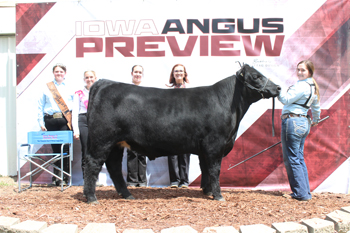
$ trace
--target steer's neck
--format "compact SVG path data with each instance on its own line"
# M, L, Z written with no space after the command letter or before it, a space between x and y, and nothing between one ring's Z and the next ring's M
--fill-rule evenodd
M240 122L248 110L250 106L254 101L252 96L251 96L247 87L241 82L236 79L235 78L234 93L234 94L232 106L233 114L236 114L236 118L238 123Z

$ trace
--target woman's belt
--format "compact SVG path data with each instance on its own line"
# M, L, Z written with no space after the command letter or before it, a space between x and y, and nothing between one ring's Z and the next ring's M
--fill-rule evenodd
M54 115L50 115L46 113L45 112L44 116L50 118L63 118L64 116L62 112L58 112L56 113L52 114Z
M56 113L52 114L54 115L50 115L45 113L45 117L52 118L63 118L63 116L62 112L58 112Z
M302 117L307 118L307 116L306 115L296 114L290 113L286 113L288 114L283 114L281 117L282 120L287 118L294 117Z

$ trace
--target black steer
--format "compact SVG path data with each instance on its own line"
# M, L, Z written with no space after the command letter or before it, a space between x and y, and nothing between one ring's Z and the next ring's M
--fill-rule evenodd
M201 186L205 194L212 194L215 200L223 200L219 183L219 178L222 158L228 154L233 147L239 124L251 104L263 98L275 97L279 94L280 88L256 70L248 65L244 65L236 74L220 81L211 86L182 89L162 89L143 87L107 80L99 80L91 87L88 110L88 119L89 137L88 144L89 152L86 156L86 164L84 178L84 192L88 203L97 202L95 194L95 186L98 175L104 163L106 164L108 171L118 193L128 199L134 199L127 187L122 175L122 167L123 147L127 147L139 153L147 155L151 160L161 156L191 153L199 156L202 179Z

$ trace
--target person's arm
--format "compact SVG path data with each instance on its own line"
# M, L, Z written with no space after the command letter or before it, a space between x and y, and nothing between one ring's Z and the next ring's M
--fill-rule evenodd
M78 94L75 94L73 100L72 114L72 118L73 134L75 139L79 139L80 133L79 128L78 121L80 110L80 99Z
M320 103L316 97L311 106L312 118L312 126L317 125L320 119L321 110Z
M37 118L40 127L42 131L47 131L47 130L44 123L44 109L46 101L46 97L44 93L43 92L39 98L38 103L38 120Z
M302 85L304 84L309 85L306 83L301 83L299 82L292 86L291 86L287 92L280 92L278 99L281 103L285 105L294 103L295 102L301 98L304 94L304 89Z

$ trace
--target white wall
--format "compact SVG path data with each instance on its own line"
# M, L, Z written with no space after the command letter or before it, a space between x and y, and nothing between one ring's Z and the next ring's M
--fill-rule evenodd
M17 165L16 125L16 64L15 41L15 7L0 7L0 162L0 175L10 175L12 176L17 174Z

